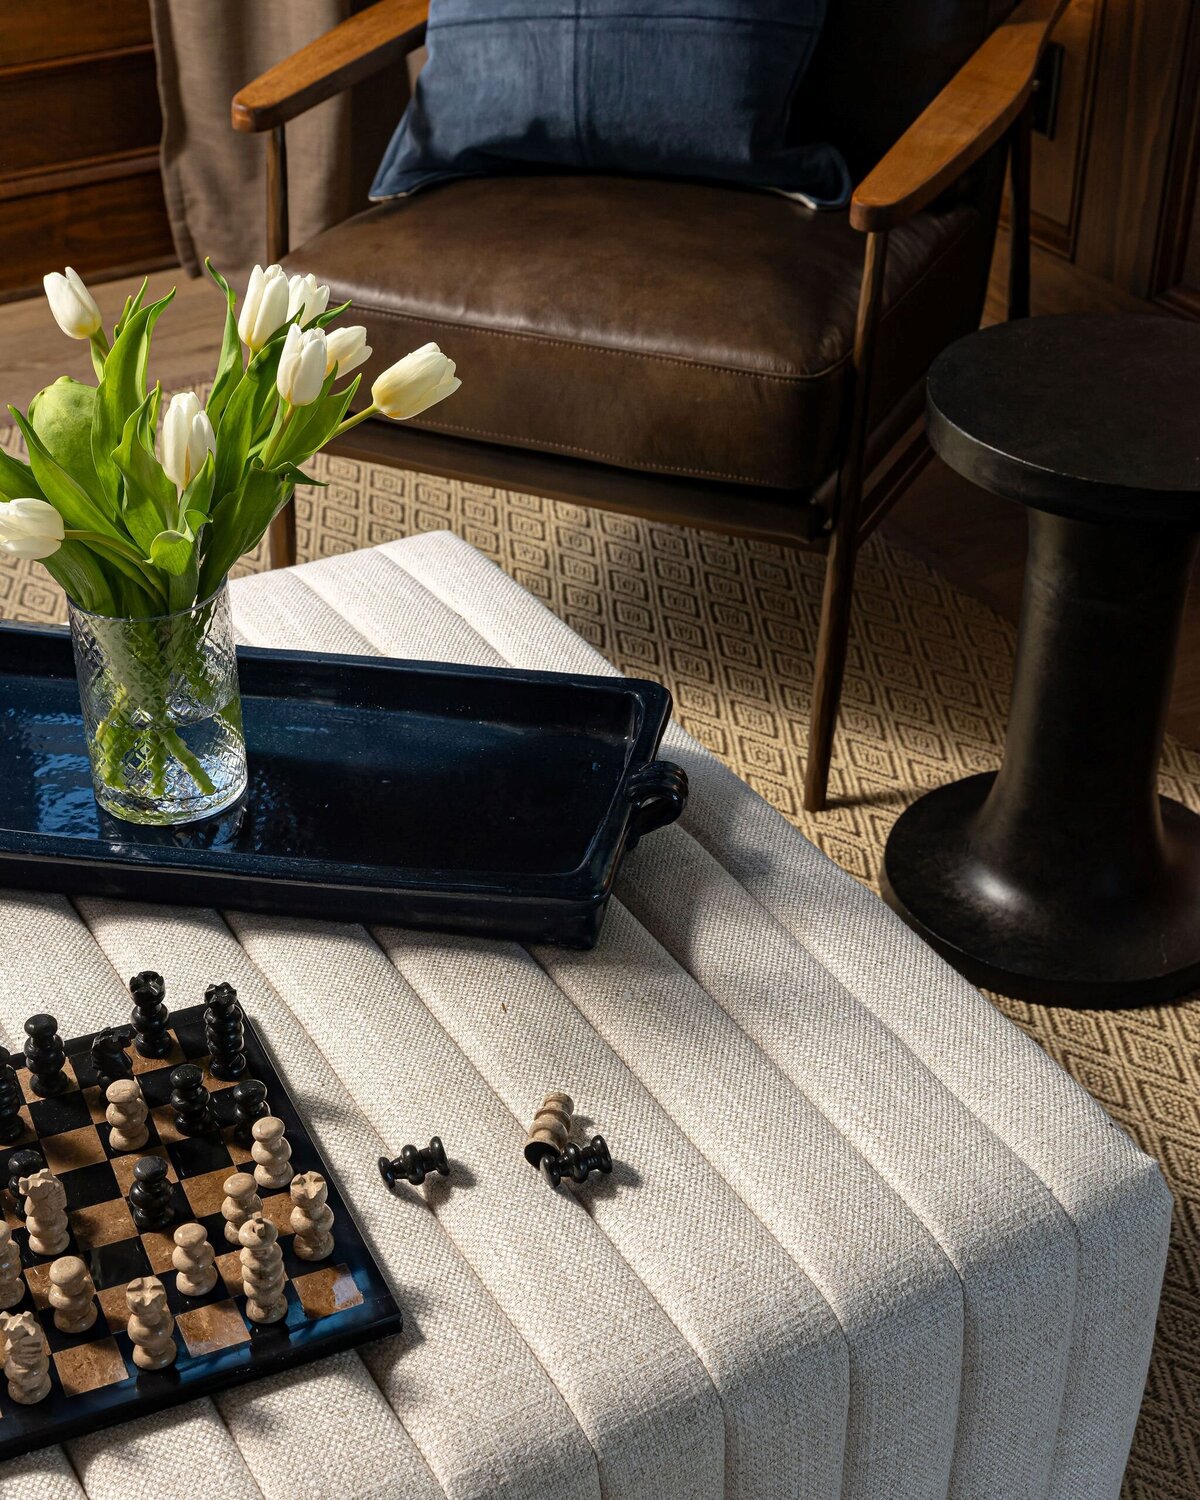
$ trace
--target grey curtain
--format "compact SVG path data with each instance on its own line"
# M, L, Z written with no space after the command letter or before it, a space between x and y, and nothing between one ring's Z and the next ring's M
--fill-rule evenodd
M166 201L179 260L190 275L198 275L206 255L222 270L239 270L265 258L265 141L233 130L229 121L232 94L263 71L322 34L372 0L151 0L164 126L161 152ZM291 242L296 246L326 227L367 206L366 192L376 165L407 100L407 73L400 67L310 111L287 126Z

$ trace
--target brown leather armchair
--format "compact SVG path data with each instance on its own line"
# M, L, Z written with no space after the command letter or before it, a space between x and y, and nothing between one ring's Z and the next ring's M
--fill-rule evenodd
M456 399L403 426L368 421L341 439L340 451L363 459L821 550L827 553L804 806L823 808L846 654L856 551L929 456L920 425L925 370L943 346L980 323L1008 154L1013 187L1010 316L1028 313L1029 103L1043 43L1066 0L973 0L845 0L833 6L804 86L800 132L841 145L859 182L847 213L816 213L781 197L710 184L585 175L484 178L455 182L358 214L288 254L285 122L404 57L422 43L428 0L380 0L248 85L232 101L236 129L268 132L268 254L331 284L336 301L351 297L381 364L434 339L457 360L466 379ZM289 506L272 530L272 564L295 560L294 514Z

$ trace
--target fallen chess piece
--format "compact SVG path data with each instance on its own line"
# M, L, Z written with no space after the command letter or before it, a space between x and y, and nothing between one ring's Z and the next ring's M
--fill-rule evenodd
M244 1172L238 1172L226 1179L223 1185L225 1196L221 1209L225 1222L225 1239L231 1243L240 1246L240 1228L252 1215L262 1213L263 1205L257 1191L257 1185L253 1176Z
M242 1226L240 1232L240 1262L244 1289L247 1297L246 1316L255 1324L271 1324L286 1317L287 1305L285 1292L286 1276L276 1226L259 1214L254 1214Z
M169 1309L165 1287L159 1279L152 1275L131 1280L126 1291L126 1300L130 1315L127 1327L128 1335L134 1346L133 1355L135 1364L142 1370L161 1370L175 1362L177 1351L173 1335L174 1318Z
M147 1124L148 1108L140 1086L133 1077L118 1079L110 1084L106 1092L106 1119L110 1126L110 1146L114 1151L125 1152L139 1149L145 1145L149 1136Z
M128 1203L135 1224L141 1232L165 1230L175 1219L174 1193L169 1178L169 1167L166 1160L156 1155L140 1158L134 1168L132 1185L128 1197Z
M216 1284L215 1252L202 1225L190 1221L175 1230L172 1263L177 1273L176 1288L185 1297L205 1296Z
M0 1219L0 1309L9 1309L17 1305L23 1298L25 1291L19 1248L12 1237L12 1231L7 1223Z
M135 1003L131 1015L131 1022L135 1030L134 1044L139 1055L145 1058L161 1059L171 1055L171 1039L168 1029L168 1012L164 1003L165 983L161 976L151 971L144 971L130 978L128 987Z
M26 1125L20 1114L24 1101L23 1093L12 1060L4 1053L0 1053L0 1144L9 1145L21 1138Z
M36 1255L48 1257L60 1255L69 1245L69 1237L65 1188L49 1170L44 1167L31 1176L20 1179L19 1190L24 1200L30 1250Z
M49 1304L54 1310L54 1325L60 1332L75 1334L87 1331L96 1322L95 1286L83 1260L75 1256L66 1256L54 1261L49 1270L50 1289L48 1295Z
M290 1187L290 1194L294 1205L290 1222L294 1232L293 1251L299 1258L309 1261L318 1261L331 1256L335 1242L330 1231L334 1222L334 1215L327 1203L328 1188L324 1179L315 1170L293 1177Z
M549 1154L561 1154L569 1142L574 1106L569 1094L557 1090L546 1095L531 1124L524 1149L525 1158L533 1166L538 1167L543 1157Z
M252 1130L253 1142L251 1154L255 1163L254 1178L259 1187L273 1190L287 1187L295 1173L290 1163L291 1147L284 1135L284 1122L277 1117L268 1115L255 1122Z
M125 1050L131 1045L133 1038L132 1029L114 1029L110 1028L96 1033L90 1045L90 1061L101 1093L106 1094L110 1085L117 1080L131 1078L133 1073L133 1065Z
M593 1171L602 1174L609 1174L612 1170L612 1160L606 1142L598 1135L592 1138L588 1147L582 1147L570 1142L561 1154L549 1153L539 1162L540 1170L553 1187L557 1188L565 1177L569 1177L577 1183L584 1183Z
M197 1065L188 1063L174 1068L170 1074L170 1101L173 1111L173 1121L177 1130L187 1138L216 1136L219 1129L210 1093L205 1086L203 1072Z
M439 1137L433 1136L427 1148L418 1148L411 1144L405 1145L397 1157L390 1161L383 1157L379 1158L379 1168L381 1176L389 1188L394 1188L397 1179L404 1179L418 1187L430 1173L435 1172L444 1177L448 1176L450 1171L443 1144Z
M71 1087L70 1079L65 1072L66 1055L63 1040L59 1034L56 1019L48 1013L40 1013L29 1018L24 1027L27 1037L24 1052L30 1075L30 1087L35 1094L42 1098L57 1096Z
M3 1336L6 1348L4 1364L8 1393L12 1400L23 1405L34 1405L50 1393L49 1354L45 1337L32 1311L18 1314L0 1314L0 1332Z
M243 1050L244 1038L244 1016L235 990L228 982L209 986L205 994L207 1005L204 1015L205 1035L210 1057L210 1071L214 1077L223 1081L231 1081L240 1077L246 1067L246 1058Z

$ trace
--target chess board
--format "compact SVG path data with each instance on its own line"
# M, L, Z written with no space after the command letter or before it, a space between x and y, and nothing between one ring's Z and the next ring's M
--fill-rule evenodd
M97 1289L100 1316L88 1332L73 1336L57 1331L47 1300L50 1258L33 1255L9 1194L1 1188L5 1213L21 1251L26 1294L9 1312L35 1311L50 1348L51 1394L33 1407L13 1402L0 1378L0 1460L218 1391L399 1331L402 1317L386 1282L251 1024L246 1023L247 1074L266 1084L269 1110L284 1121L296 1172L315 1170L326 1179L334 1217L334 1253L323 1262L305 1262L292 1251L290 1192L260 1190L265 1214L279 1229L287 1278L288 1316L277 1324L256 1327L246 1319L238 1249L226 1242L221 1208L224 1179L250 1162L250 1152L231 1140L232 1084L215 1079L208 1070L201 1005L171 1017L172 1054L163 1059L144 1059L130 1048L135 1074L150 1108L150 1140L134 1153L112 1153L102 1096L89 1062L90 1036L67 1043L70 1091L42 1100L32 1093L27 1068L17 1069L25 1096L23 1137L0 1150L0 1184L6 1182L11 1154L36 1145L66 1191L72 1253L86 1261ZM137 1371L128 1337L125 1289L130 1279L151 1274L162 1279L175 1320L176 1363L162 1372ZM167 1232L138 1232L125 1200L137 1159L150 1153L166 1157L178 1219ZM221 1127L220 1138L184 1138L174 1129L169 1101L169 1072L185 1060L201 1066ZM218 1282L209 1295L192 1300L179 1294L172 1264L173 1228L189 1219L202 1223L217 1254Z

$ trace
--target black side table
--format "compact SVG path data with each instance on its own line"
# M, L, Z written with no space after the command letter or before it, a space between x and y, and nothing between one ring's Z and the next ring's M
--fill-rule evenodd
M1101 1006L1162 1002L1200 986L1200 817L1157 793L1156 779L1183 605L1200 523L1200 326L1158 317L1067 316L1010 322L969 336L946 350L929 371L927 421L932 445L946 463L980 487L1028 506L1029 546L1012 700L1002 769L944 786L911 805L893 827L884 855L883 888L889 905L971 981L1012 996L1050 1003Z

